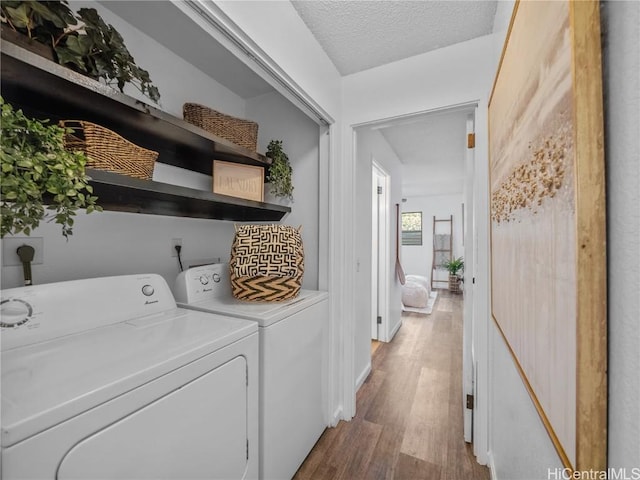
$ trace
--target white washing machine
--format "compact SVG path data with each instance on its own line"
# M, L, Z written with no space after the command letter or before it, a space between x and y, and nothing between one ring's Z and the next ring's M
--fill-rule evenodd
M64 282L5 290L1 299L1 466L3 479L242 479L258 477L258 329L254 322L177 308L171 292L163 278L157 275L133 275Z
M254 321L259 325L260 353L260 478L266 480L284 480L291 479L328 424L328 293L319 291L302 290L297 298L282 302L266 303L241 301L234 298L231 293L228 264L214 264L189 269L179 274L176 280L174 291L178 305L196 310L221 314Z

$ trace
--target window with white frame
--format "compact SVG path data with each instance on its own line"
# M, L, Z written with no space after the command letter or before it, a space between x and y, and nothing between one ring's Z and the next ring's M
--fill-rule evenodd
M422 212L404 212L402 215L402 245L422 245Z

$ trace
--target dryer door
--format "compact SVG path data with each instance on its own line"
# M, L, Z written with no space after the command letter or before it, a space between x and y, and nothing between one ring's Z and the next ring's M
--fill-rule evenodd
M243 356L239 356L83 440L74 446L63 459L59 467L57 479L184 479L243 479L247 465L247 396L246 361Z

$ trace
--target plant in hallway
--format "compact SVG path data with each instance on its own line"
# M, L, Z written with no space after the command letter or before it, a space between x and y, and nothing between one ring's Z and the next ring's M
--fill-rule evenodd
M75 14L70 10L66 0L49 1L45 2L2 0L0 21L14 31L23 34L31 41L39 42L52 48L58 63L96 80L101 79L109 86L116 86L122 92L125 84L130 83L151 100L157 103L160 97L159 91L152 83L148 72L136 65L135 60L128 50L121 35L112 25L106 24L94 8L82 8Z
M67 239L72 233L74 221L73 217L78 209L85 208L87 213L103 210L96 203L97 197L92 195L93 191L85 172L86 157L84 153L66 151L64 144L64 137L68 130L55 125L48 125L46 121L40 121L26 117L21 110L16 110L0 97L1 116L0 193L1 236L23 233L27 235L45 219L49 221L53 220L62 226L62 233ZM45 201L50 204L45 208Z
M464 271L464 261L462 256L457 258L453 259L443 263L442 266L452 275L457 275L459 271Z
M283 150L283 144L282 140L271 140L267 149L266 156L272 159L272 164L269 166L266 179L270 184L270 192L277 197L281 197L293 202L293 197L292 193L294 189L292 182L292 169L287 155Z
M449 290L456 293L460 292L460 284L461 278L457 273L464 271L464 262L463 257L458 257L443 263L442 266L444 268L449 272Z

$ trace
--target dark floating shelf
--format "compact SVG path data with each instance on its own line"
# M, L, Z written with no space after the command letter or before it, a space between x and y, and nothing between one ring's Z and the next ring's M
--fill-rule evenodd
M106 210L111 210L136 213L241 221L279 221L290 211L288 207L236 198L195 189L148 180L143 180L101 170L87 169L87 174L92 178L91 183L98 199L97 203Z
M87 120L111 129L125 138L143 147L159 152L159 162L211 175L213 159L267 167L272 159L235 144L149 105L11 43L3 40L1 44L2 55L1 66L2 96L9 102L35 117L55 121L62 119Z
M159 152L158 162L210 175L214 159L265 167L272 161L265 156L241 147L102 84L4 40L1 43L1 93L4 99L30 116L55 122L62 119L86 120L105 126L140 146ZM288 207L246 200L189 188L152 181L141 180L109 172L88 169L98 202L105 210L238 221L279 221L292 210Z

